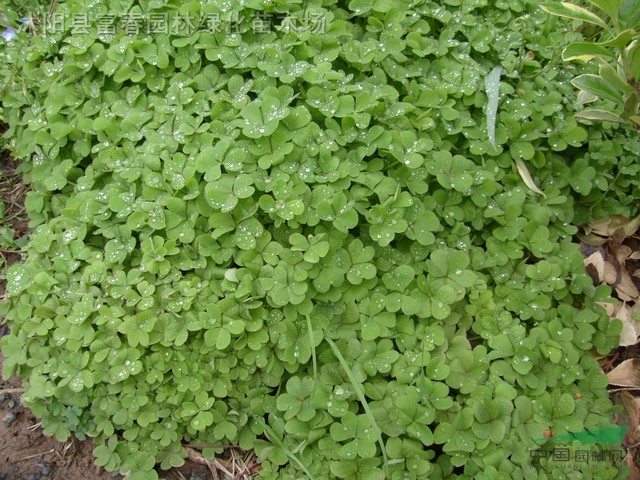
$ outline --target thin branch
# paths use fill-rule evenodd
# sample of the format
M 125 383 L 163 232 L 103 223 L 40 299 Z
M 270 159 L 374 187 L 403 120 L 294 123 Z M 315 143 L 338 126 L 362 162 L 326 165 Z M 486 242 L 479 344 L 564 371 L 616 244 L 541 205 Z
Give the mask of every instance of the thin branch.
M 18 461 L 22 461 L 39 457 L 40 456 L 55 453 L 55 449 L 51 449 L 51 450 L 46 451 L 31 455 L 25 457 L 18 460 Z
M 610 388 L 609 393 L 613 393 L 623 391 L 631 391 L 629 390 L 638 391 L 640 390 L 640 387 L 622 387 L 620 388 L 611 389 Z
M 26 390 L 23 388 L 9 388 L 5 389 L 0 389 L 0 394 L 9 394 L 18 393 L 22 393 Z

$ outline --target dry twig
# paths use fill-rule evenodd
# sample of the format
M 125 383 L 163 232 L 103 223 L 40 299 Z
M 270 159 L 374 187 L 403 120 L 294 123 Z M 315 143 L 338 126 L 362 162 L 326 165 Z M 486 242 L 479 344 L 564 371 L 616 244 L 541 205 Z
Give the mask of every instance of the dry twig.
M 18 460 L 18 461 L 22 461 L 39 457 L 40 456 L 54 453 L 56 452 L 55 449 L 50 449 L 50 450 L 34 454 L 24 457 Z
M 0 389 L 0 394 L 7 394 L 24 393 L 25 389 L 23 388 L 7 388 L 5 389 Z

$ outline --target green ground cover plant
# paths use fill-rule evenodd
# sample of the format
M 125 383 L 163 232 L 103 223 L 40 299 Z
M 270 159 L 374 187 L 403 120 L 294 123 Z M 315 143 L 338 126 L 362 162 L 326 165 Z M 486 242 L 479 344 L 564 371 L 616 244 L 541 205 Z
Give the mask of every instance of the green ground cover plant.
M 606 379 L 594 357 L 617 347 L 620 328 L 597 304 L 611 294 L 607 287 L 594 287 L 572 237 L 588 219 L 637 213 L 640 146 L 636 134 L 611 122 L 579 126 L 573 114 L 581 110 L 571 78 L 594 69 L 588 64 L 569 68 L 560 58 L 563 48 L 589 34 L 543 12 L 534 1 L 316 0 L 308 1 L 67 1 L 55 6 L 63 28 L 45 30 L 41 14 L 16 9 L 6 15 L 17 35 L 0 46 L 2 119 L 9 125 L 5 136 L 31 188 L 26 200 L 31 230 L 24 263 L 9 268 L 5 314 L 12 333 L 1 340 L 5 376 L 18 373 L 24 380 L 23 400 L 40 419 L 47 435 L 94 437 L 96 464 L 139 480 L 158 479 L 156 468 L 167 469 L 185 462 L 184 444 L 212 445 L 203 454 L 220 454 L 224 443 L 255 450 L 265 479 L 445 479 L 620 478 L 622 467 L 610 462 L 591 463 L 586 471 L 568 472 L 556 463 L 532 460 L 531 452 L 548 427 L 558 435 L 613 426 Z M 160 14 L 222 21 L 222 31 L 173 31 L 165 33 L 100 32 L 99 16 Z M 277 18 L 266 33 L 254 27 L 261 13 Z M 91 27 L 79 34 L 72 18 L 87 14 Z
M 579 21 L 602 28 L 601 38 L 572 43 L 565 48 L 562 54 L 564 60 L 590 61 L 596 59 L 601 64 L 597 73 L 587 73 L 578 76 L 571 82 L 581 90 L 581 95 L 585 103 L 600 99 L 608 101 L 614 107 L 605 109 L 589 108 L 577 113 L 575 117 L 589 121 L 600 121 L 615 122 L 631 126 L 640 132 L 640 33 L 637 26 L 640 21 L 640 2 L 636 0 L 591 0 L 587 8 L 577 4 L 552 2 L 541 6 L 546 11 L 564 18 Z

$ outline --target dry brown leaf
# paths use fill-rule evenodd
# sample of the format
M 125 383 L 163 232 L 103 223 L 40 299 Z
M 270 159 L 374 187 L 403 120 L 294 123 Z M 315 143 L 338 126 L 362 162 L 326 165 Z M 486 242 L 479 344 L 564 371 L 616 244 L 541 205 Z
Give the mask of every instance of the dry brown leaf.
M 620 394 L 628 417 L 624 423 L 628 423 L 629 428 L 623 442 L 624 446 L 637 444 L 640 432 L 640 398 L 638 398 L 626 391 L 623 391 L 618 393 Z
M 635 329 L 631 324 L 627 322 L 623 322 L 623 326 L 620 335 L 619 346 L 627 346 L 636 345 L 638 337 L 638 333 Z
M 632 219 L 616 215 L 610 218 L 594 222 L 584 227 L 587 234 L 592 232 L 603 237 L 611 237 L 619 228 L 623 229 L 627 236 L 634 234 L 640 226 L 640 214 Z
M 609 380 L 609 384 L 612 385 L 626 387 L 640 387 L 640 359 L 635 358 L 633 359 L 629 359 L 622 362 L 607 374 Z
M 629 259 L 636 260 L 640 260 L 640 250 L 632 253 L 629 257 Z
M 546 197 L 546 195 L 539 188 L 535 183 L 525 163 L 520 159 L 516 157 L 515 161 L 518 172 L 527 187 L 534 192 Z
M 634 314 L 640 310 L 640 305 L 638 304 L 630 305 L 621 301 L 620 302 L 614 303 L 598 302 L 599 305 L 603 307 L 610 319 L 616 319 L 621 321 L 623 327 L 620 336 L 620 346 L 628 346 L 637 344 L 640 336 L 640 321 L 634 318 Z
M 635 322 L 632 318 L 632 312 L 629 306 L 620 301 L 620 305 L 613 318 L 620 320 L 622 322 L 623 326 L 620 336 L 620 346 L 636 345 L 639 334 Z
M 604 282 L 610 285 L 615 284 L 618 278 L 618 272 L 614 265 L 608 262 L 604 262 L 604 273 L 603 278 Z
M 609 244 L 611 248 L 614 252 L 620 247 L 625 239 L 626 239 L 627 235 L 624 229 L 618 227 L 609 238 Z
M 584 225 L 583 227 L 587 235 L 591 234 L 595 234 L 604 237 L 608 237 L 609 235 L 608 231 L 608 227 L 612 219 L 599 219 L 601 220 L 596 220 L 589 224 Z
M 600 283 L 603 281 L 604 277 L 605 262 L 602 254 L 600 251 L 596 251 L 588 257 L 584 259 L 584 264 L 588 272 L 594 281 Z
M 640 296 L 640 292 L 626 270 L 621 270 L 619 280 L 615 283 L 614 288 L 616 292 L 621 300 L 626 301 L 635 302 Z
M 587 245 L 591 246 L 595 246 L 595 247 L 603 245 L 607 243 L 607 239 L 603 237 L 593 234 L 594 233 L 588 234 L 578 233 L 577 235 L 580 241 Z
M 617 304 L 612 303 L 608 302 L 597 302 L 597 304 L 604 308 L 609 317 L 614 317 L 617 310 Z
M 621 245 L 616 249 L 615 248 L 614 253 L 620 265 L 624 265 L 629 257 L 632 253 L 633 252 L 631 248 L 629 246 L 625 245 Z
M 630 427 L 629 432 L 636 431 L 637 427 L 640 426 L 640 398 L 636 397 L 627 391 L 620 392 L 620 394 L 627 411 L 629 418 Z

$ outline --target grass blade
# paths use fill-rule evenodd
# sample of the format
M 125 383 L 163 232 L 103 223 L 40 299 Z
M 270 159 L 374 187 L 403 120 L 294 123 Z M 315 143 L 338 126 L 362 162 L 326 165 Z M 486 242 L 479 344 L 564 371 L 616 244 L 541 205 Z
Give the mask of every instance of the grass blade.
M 489 140 L 494 148 L 496 147 L 495 138 L 495 131 L 497 114 L 499 99 L 499 94 L 500 78 L 502 71 L 502 66 L 497 66 L 485 78 L 485 90 L 488 97 L 488 102 L 486 111 L 488 136 Z
M 313 367 L 314 385 L 317 381 L 317 362 L 315 346 L 315 340 L 311 320 L 309 315 L 306 315 L 306 319 L 309 337 L 310 342 L 312 351 L 312 363 Z
M 313 475 L 309 471 L 305 465 L 294 453 L 289 450 L 285 444 L 276 433 L 268 423 L 264 422 L 263 426 L 269 440 L 274 443 L 282 449 L 287 457 L 300 467 L 300 468 L 310 480 L 315 480 Z M 280 420 L 274 415 L 273 417 L 275 421 L 279 424 L 284 432 L 284 426 Z
M 382 433 L 376 422 L 372 412 L 367 402 L 362 388 L 355 378 L 349 366 L 335 343 L 331 339 L 327 338 L 325 340 L 327 341 L 348 377 L 364 409 L 366 414 L 369 418 L 374 429 L 375 429 L 378 439 L 377 439 L 381 449 L 384 461 L 384 465 L 386 477 L 389 478 L 388 465 L 388 459 L 385 446 L 382 437 Z

